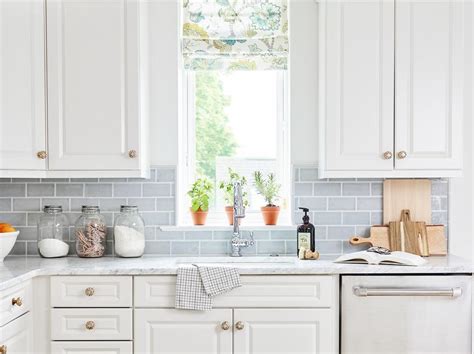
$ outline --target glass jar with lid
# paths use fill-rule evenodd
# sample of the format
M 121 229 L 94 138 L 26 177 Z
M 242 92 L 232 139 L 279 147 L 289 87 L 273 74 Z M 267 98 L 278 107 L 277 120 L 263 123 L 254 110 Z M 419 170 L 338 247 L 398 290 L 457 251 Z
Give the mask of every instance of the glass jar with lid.
M 115 255 L 122 257 L 140 257 L 143 255 L 145 247 L 145 224 L 143 218 L 141 217 L 137 206 L 122 205 L 121 207 L 120 214 L 116 217 L 114 227 Z
M 40 217 L 37 223 L 37 242 L 39 255 L 45 258 L 55 258 L 67 256 L 69 251 L 69 245 L 67 241 L 69 237 L 69 223 L 67 218 L 63 213 L 62 206 L 50 205 L 46 205 L 43 209 L 44 213 Z
M 77 220 L 75 224 L 76 252 L 79 257 L 90 258 L 102 257 L 105 253 L 107 228 L 104 216 L 100 214 L 100 210 L 98 206 L 82 206 L 82 215 Z

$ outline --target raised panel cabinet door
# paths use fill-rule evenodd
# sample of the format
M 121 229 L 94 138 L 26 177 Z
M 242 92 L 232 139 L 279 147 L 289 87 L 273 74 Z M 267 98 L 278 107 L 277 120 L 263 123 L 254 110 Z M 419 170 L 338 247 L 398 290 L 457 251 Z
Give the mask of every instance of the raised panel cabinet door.
M 399 1 L 396 5 L 396 107 L 395 111 L 396 133 L 396 170 L 458 170 L 462 168 L 462 138 L 464 67 L 464 1 L 437 0 L 435 1 Z
M 46 159 L 41 159 L 36 155 L 40 152 L 46 150 L 45 82 L 44 17 L 44 1 L 0 1 L 0 165 L 0 169 L 7 170 L 46 170 Z
M 170 309 L 136 309 L 134 315 L 134 354 L 186 354 L 190 353 L 197 354 L 232 354 L 232 309 L 215 309 L 205 312 Z
M 24 354 L 33 353 L 32 333 L 33 329 L 32 317 L 31 313 L 28 313 L 0 328 L 0 347 L 2 346 L 6 347 L 8 354 L 16 354 L 14 353 Z
M 330 309 L 235 309 L 234 314 L 234 354 L 273 354 L 280 353 L 305 354 L 338 353 L 337 337 L 336 312 Z
M 140 112 L 140 69 L 139 65 L 140 45 L 140 1 L 126 0 L 55 0 L 47 2 L 48 80 L 48 121 L 51 170 L 139 170 L 142 153 L 139 149 L 142 119 Z
M 389 171 L 393 169 L 393 124 L 394 114 L 393 110 L 394 78 L 394 0 L 368 0 L 366 1 L 337 1 L 320 3 L 320 75 L 320 103 L 321 159 L 327 171 Z

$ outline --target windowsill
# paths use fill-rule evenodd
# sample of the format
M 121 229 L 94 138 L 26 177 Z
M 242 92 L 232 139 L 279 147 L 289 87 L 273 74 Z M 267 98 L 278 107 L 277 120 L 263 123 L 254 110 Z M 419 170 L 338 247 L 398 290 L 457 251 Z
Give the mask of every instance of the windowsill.
M 179 226 L 160 226 L 159 229 L 166 232 L 171 231 L 175 231 L 177 232 L 182 231 L 186 232 L 187 231 L 231 231 L 233 228 L 233 226 L 221 225 L 205 225 L 201 226 L 191 225 L 181 225 Z M 241 225 L 240 228 L 241 230 L 252 231 L 287 231 L 289 230 L 294 231 L 297 225 L 276 225 L 272 226 L 268 225 Z

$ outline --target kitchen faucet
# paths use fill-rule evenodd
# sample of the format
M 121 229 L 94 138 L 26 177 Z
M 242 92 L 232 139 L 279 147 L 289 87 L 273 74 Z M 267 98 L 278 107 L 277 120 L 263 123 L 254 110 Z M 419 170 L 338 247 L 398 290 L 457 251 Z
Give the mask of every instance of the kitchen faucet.
M 233 185 L 234 189 L 234 193 L 233 218 L 233 235 L 231 240 L 232 250 L 231 257 L 241 257 L 241 247 L 248 247 L 254 245 L 253 232 L 250 232 L 250 239 L 244 239 L 241 234 L 239 220 L 245 217 L 245 209 L 243 199 L 242 188 L 241 183 L 237 181 Z

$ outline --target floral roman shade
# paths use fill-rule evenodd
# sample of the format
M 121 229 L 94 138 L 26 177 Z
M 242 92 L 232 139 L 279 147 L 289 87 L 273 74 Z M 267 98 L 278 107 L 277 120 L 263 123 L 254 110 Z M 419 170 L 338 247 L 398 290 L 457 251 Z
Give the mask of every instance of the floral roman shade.
M 182 43 L 182 48 L 185 68 L 189 70 L 286 70 L 287 66 L 289 46 L 288 41 L 288 0 L 184 0 Z

